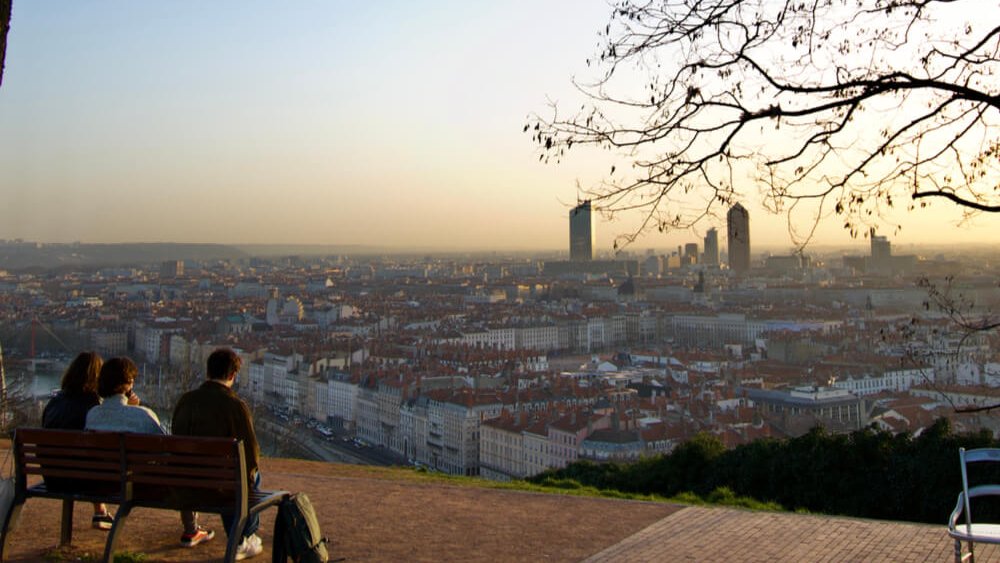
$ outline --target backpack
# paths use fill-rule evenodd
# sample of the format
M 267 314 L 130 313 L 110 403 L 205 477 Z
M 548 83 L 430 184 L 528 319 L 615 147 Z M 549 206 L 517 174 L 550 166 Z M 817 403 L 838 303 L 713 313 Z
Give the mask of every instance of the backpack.
M 285 557 L 297 563 L 326 563 L 329 557 L 326 545 L 328 539 L 322 536 L 316 515 L 308 496 L 303 493 L 293 493 L 284 498 L 279 505 L 278 510 L 275 538 L 275 549 L 283 549 Z

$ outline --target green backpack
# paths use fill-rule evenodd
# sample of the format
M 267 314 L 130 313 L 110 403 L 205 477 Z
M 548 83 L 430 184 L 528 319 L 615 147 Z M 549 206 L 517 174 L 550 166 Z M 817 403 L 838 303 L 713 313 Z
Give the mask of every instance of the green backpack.
M 324 563 L 328 561 L 329 557 L 326 545 L 328 539 L 322 536 L 316 515 L 308 496 L 303 493 L 293 493 L 285 498 L 279 505 L 275 531 L 275 550 L 283 549 L 285 557 L 297 563 Z

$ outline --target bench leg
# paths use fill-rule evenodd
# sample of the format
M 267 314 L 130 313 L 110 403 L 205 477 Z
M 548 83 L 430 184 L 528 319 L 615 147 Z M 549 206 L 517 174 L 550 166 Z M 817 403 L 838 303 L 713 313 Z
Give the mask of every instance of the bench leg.
M 114 550 L 125 523 L 125 521 L 131 510 L 131 505 L 127 504 L 121 504 L 116 512 L 111 529 L 108 533 L 103 559 L 104 563 L 110 563 L 113 559 Z
M 74 510 L 74 501 L 70 499 L 63 499 L 62 504 L 61 529 L 60 536 L 60 547 L 70 546 L 72 539 L 73 514 Z
M 248 519 L 244 516 L 243 518 L 233 518 L 232 528 L 228 532 L 228 538 L 226 552 L 224 561 L 228 563 L 235 561 L 236 550 L 242 541 L 242 533 Z
M 23 506 L 23 502 L 13 504 L 8 512 L 4 521 L 0 539 L 0 561 L 5 561 L 9 553 L 10 541 L 11 532 L 16 529 L 20 517 L 20 513 Z

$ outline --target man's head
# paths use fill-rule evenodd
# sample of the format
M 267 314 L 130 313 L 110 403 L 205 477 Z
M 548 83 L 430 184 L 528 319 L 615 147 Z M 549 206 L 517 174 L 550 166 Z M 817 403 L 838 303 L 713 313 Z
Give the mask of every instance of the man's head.
M 206 373 L 209 379 L 225 381 L 232 381 L 241 368 L 241 359 L 232 349 L 226 348 L 220 348 L 213 351 L 209 356 L 207 360 Z
M 104 363 L 100 370 L 97 386 L 97 392 L 101 397 L 106 398 L 118 394 L 127 394 L 131 389 L 138 372 L 137 367 L 132 360 L 126 357 L 118 357 L 110 359 Z

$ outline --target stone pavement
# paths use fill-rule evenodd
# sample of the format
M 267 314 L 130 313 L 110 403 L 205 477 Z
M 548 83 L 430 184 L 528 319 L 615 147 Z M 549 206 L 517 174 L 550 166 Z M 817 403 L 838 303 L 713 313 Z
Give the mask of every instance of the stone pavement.
M 713 562 L 858 562 L 862 561 L 895 562 L 945 562 L 954 560 L 954 542 L 946 535 L 946 525 L 930 525 L 787 513 L 758 512 L 723 508 L 687 507 L 664 518 L 620 542 L 586 559 L 586 563 L 619 562 L 661 562 L 684 561 Z M 976 562 L 1000 561 L 1000 548 L 990 545 L 976 545 Z

